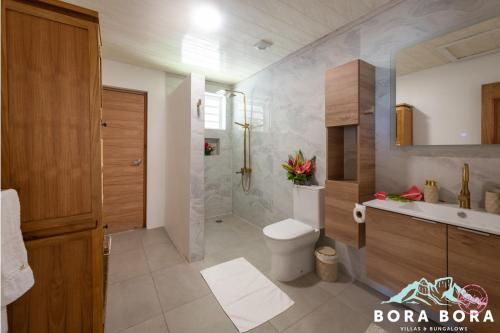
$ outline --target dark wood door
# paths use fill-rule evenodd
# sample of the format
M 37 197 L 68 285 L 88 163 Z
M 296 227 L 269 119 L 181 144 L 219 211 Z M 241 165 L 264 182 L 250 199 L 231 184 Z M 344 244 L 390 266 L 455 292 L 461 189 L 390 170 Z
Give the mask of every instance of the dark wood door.
M 147 97 L 146 93 L 121 89 L 105 87 L 103 93 L 103 191 L 104 195 L 103 214 L 104 223 L 108 225 L 108 229 L 111 233 L 138 228 L 142 228 L 145 224 L 145 205 L 146 147 L 146 105 Z

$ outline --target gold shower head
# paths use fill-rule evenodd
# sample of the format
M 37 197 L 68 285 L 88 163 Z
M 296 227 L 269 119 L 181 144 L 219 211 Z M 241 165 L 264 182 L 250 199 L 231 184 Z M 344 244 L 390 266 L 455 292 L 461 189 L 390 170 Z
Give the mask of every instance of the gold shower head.
M 244 96 L 245 96 L 245 93 L 241 92 L 242 91 L 238 91 L 227 89 L 221 89 L 216 92 L 216 94 L 220 95 L 224 95 L 228 97 L 234 97 L 237 95 L 235 94 L 240 94 Z

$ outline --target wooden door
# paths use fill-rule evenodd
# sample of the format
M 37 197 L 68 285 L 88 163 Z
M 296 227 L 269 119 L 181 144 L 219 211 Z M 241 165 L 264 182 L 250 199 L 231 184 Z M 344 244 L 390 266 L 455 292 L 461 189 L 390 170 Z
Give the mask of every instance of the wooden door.
M 482 86 L 482 115 L 481 138 L 481 144 L 500 144 L 500 82 L 496 83 L 488 84 Z
M 469 323 L 467 320 L 463 322 L 472 329 L 473 332 L 482 333 L 495 333 L 500 332 L 500 259 L 499 255 L 500 251 L 500 236 L 493 235 L 465 229 L 453 226 L 448 226 L 448 274 L 461 287 L 472 284 L 481 286 L 486 292 L 488 296 L 488 304 L 486 309 L 491 309 L 495 323 Z M 455 306 L 451 310 L 458 310 Z
M 145 227 L 145 223 L 146 167 L 146 112 L 147 94 L 143 92 L 133 91 L 115 88 L 105 87 L 103 91 L 103 188 L 104 197 L 103 204 L 103 219 L 110 233 Z

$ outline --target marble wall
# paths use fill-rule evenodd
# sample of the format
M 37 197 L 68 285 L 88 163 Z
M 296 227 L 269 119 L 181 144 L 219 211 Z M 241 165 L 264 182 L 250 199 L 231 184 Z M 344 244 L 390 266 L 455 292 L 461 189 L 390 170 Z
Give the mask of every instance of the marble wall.
M 190 143 L 190 199 L 189 232 L 189 261 L 196 261 L 204 259 L 204 235 L 205 213 L 204 161 L 204 115 L 202 109 L 199 108 L 198 101 L 203 101 L 205 92 L 205 77 L 199 74 L 191 73 L 190 110 L 190 126 L 191 130 Z
M 232 213 L 232 195 L 231 178 L 233 173 L 232 162 L 232 139 L 230 130 L 221 130 L 205 129 L 205 138 L 214 138 L 219 139 L 219 155 L 205 156 L 205 217 L 208 218 L 230 214 Z
M 205 138 L 214 138 L 219 139 L 219 155 L 205 156 L 205 216 L 207 218 L 225 215 L 232 213 L 232 195 L 231 178 L 233 174 L 232 161 L 232 134 L 231 129 L 232 123 L 231 100 L 228 98 L 226 110 L 226 130 L 205 129 Z M 219 89 L 231 89 L 230 86 L 218 83 L 210 82 L 206 82 L 206 92 L 216 93 Z
M 354 59 L 361 58 L 376 66 L 376 189 L 392 192 L 402 192 L 413 184 L 422 185 L 425 179 L 434 178 L 441 184 L 441 199 L 454 202 L 460 189 L 460 167 L 465 162 L 469 162 L 471 169 L 470 186 L 473 204 L 480 205 L 485 188 L 500 185 L 500 147 L 469 146 L 413 147 L 401 149 L 391 145 L 390 119 L 393 90 L 391 83 L 393 78 L 392 63 L 392 54 L 399 49 L 442 34 L 500 14 L 500 1 L 496 0 L 428 0 L 407 0 L 372 18 L 326 37 L 299 51 L 276 64 L 237 84 L 236 88 L 247 93 L 250 101 L 249 114 L 264 113 L 264 123 L 252 132 L 252 190 L 247 194 L 241 190 L 238 176 L 233 176 L 233 212 L 261 227 L 292 215 L 292 185 L 286 180 L 285 173 L 280 166 L 289 153 L 300 148 L 307 157 L 317 155 L 316 182 L 324 185 L 325 175 L 324 82 L 325 71 Z M 341 255 L 341 260 L 348 272 L 363 279 L 363 250 L 357 251 L 337 243 L 337 249 Z M 238 167 L 242 159 L 242 136 L 239 129 L 233 126 L 233 165 Z M 242 117 L 242 108 L 235 104 L 235 120 Z

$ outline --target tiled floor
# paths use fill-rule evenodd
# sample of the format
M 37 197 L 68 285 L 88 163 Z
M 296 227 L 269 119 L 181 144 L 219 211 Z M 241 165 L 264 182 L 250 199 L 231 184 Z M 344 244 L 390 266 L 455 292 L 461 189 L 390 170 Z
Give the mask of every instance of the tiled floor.
M 261 230 L 235 216 L 224 216 L 222 224 L 210 219 L 206 223 L 206 259 L 196 263 L 188 263 L 179 255 L 163 228 L 132 231 L 114 235 L 109 265 L 109 279 L 106 314 L 106 332 L 137 332 L 152 333 L 163 332 L 176 333 L 207 332 L 214 333 L 237 332 L 232 323 L 214 298 L 199 272 L 203 268 L 239 257 L 244 257 L 265 274 L 269 274 L 270 258 Z M 379 308 L 383 296 L 356 282 L 352 282 L 343 276 L 337 283 L 328 283 L 320 281 L 314 274 L 310 274 L 291 283 L 274 282 L 296 302 L 290 309 L 250 332 L 257 333 L 276 332 L 321 333 L 363 333 L 372 321 L 373 309 Z M 390 332 L 400 332 L 399 326 L 383 327 Z

